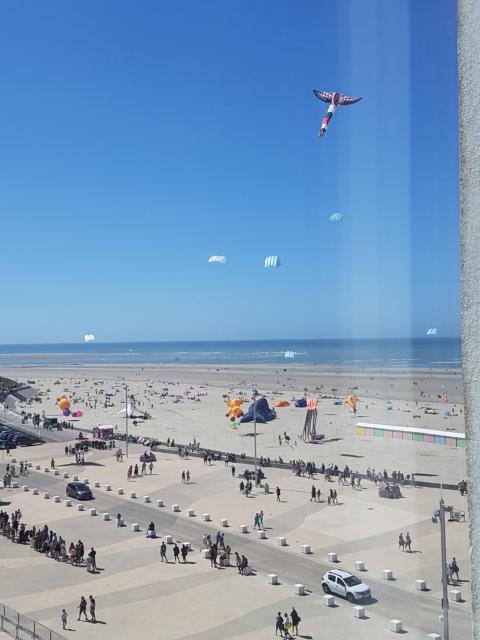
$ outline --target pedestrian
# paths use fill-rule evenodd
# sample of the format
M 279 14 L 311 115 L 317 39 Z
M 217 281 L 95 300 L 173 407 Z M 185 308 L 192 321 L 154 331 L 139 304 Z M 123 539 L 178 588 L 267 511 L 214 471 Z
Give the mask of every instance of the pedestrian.
M 312 485 L 311 492 L 311 496 L 310 501 L 316 501 L 316 489 L 314 485 Z
M 96 623 L 96 619 L 95 614 L 96 604 L 94 599 L 92 595 L 89 595 L 90 607 L 91 622 Z
M 321 491 L 319 487 L 317 490 L 317 501 L 320 502 L 321 500 Z
M 235 477 L 235 466 L 232 466 L 231 469 L 231 476 L 234 477 Z
M 167 547 L 164 541 L 162 541 L 162 543 L 160 547 L 161 562 L 165 562 L 168 563 L 168 560 L 166 554 Z
M 191 478 L 189 470 L 187 470 L 186 475 L 186 482 L 187 484 L 190 483 L 190 476 Z
M 91 559 L 91 563 L 92 569 L 94 572 L 97 568 L 96 563 L 96 552 L 94 548 L 92 547 L 90 552 L 87 556 Z
M 296 612 L 295 608 L 292 607 L 292 611 L 291 611 L 290 615 L 292 626 L 292 631 L 294 635 L 298 635 L 299 634 L 298 629 L 298 625 L 301 621 L 301 619 L 297 612 Z
M 122 518 L 120 513 L 117 513 L 116 522 L 117 520 L 117 527 L 121 527 L 122 525 Z
M 280 502 L 281 491 L 279 487 L 277 485 L 276 490 L 276 497 L 278 502 Z
M 264 529 L 264 513 L 263 509 L 262 509 L 259 514 L 259 521 L 261 529 Z
M 181 548 L 181 553 L 184 564 L 186 561 L 188 553 L 188 548 L 184 543 Z
M 456 578 L 457 582 L 460 582 L 459 573 L 459 567 L 458 565 L 455 557 L 452 558 L 451 567 L 451 571 L 452 579 L 454 574 L 456 575 Z
M 61 617 L 62 625 L 63 630 L 66 630 L 66 627 L 68 615 L 65 609 L 62 609 Z
M 279 631 L 282 638 L 283 634 L 283 619 L 281 613 L 282 612 L 278 612 L 276 618 L 275 623 L 276 633 L 277 636 Z
M 51 463 L 51 469 L 55 469 L 55 462 L 53 457 L 52 456 Z
M 398 550 L 400 550 L 400 548 L 403 552 L 405 549 L 405 541 L 402 533 L 399 534 L 398 543 Z
M 78 620 L 82 619 L 81 618 L 81 615 L 84 614 L 86 620 L 88 621 L 87 612 L 86 613 L 87 607 L 87 602 L 84 596 L 82 594 L 81 598 L 79 606 L 78 604 L 79 613 Z
M 132 465 L 130 465 L 127 472 L 127 481 L 130 481 L 132 477 L 133 468 Z
M 177 544 L 176 542 L 173 548 L 174 560 L 175 564 L 177 561 L 180 562 L 179 558 L 180 550 Z
M 259 513 L 257 513 L 255 514 L 254 523 L 254 530 L 258 527 L 260 530 L 260 520 Z
M 288 613 L 285 612 L 283 618 L 283 626 L 285 637 L 286 638 L 292 638 L 292 635 L 290 634 L 290 630 L 292 626 L 292 622 L 291 624 L 288 614 Z
M 183 484 L 185 484 L 186 480 L 186 476 L 185 471 L 182 471 L 181 478 Z
M 408 550 L 411 554 L 411 547 L 412 541 L 409 533 L 407 530 L 405 538 L 405 550 Z
M 242 561 L 242 560 L 238 552 L 235 552 L 236 560 L 236 564 L 238 571 L 239 574 L 243 573 L 242 572 L 242 567 L 241 569 Z

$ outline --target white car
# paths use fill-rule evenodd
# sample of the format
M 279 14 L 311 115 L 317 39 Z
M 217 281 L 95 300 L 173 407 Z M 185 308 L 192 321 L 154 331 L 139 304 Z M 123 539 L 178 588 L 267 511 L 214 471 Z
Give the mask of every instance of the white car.
M 339 570 L 330 570 L 322 577 L 322 587 L 325 593 L 336 595 L 347 598 L 351 602 L 369 599 L 371 596 L 370 588 L 354 575 L 345 571 Z

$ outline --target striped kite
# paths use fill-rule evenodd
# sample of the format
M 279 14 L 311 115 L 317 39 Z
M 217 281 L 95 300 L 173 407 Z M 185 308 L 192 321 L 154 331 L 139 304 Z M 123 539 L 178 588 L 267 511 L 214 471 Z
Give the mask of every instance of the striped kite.
M 321 100 L 329 104 L 327 112 L 323 119 L 319 133 L 320 138 L 324 136 L 327 130 L 328 125 L 335 111 L 338 106 L 345 106 L 353 104 L 361 100 L 361 97 L 352 97 L 336 92 L 326 92 L 315 90 L 313 90 L 314 95 Z

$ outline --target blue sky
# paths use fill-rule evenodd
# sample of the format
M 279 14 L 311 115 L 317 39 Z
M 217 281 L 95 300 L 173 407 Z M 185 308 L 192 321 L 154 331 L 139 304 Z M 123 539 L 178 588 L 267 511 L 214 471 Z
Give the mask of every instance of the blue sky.
M 0 11 L 0 75 L 2 82 L 0 171 L 3 269 L 2 304 L 0 343 L 76 341 L 89 331 L 102 340 L 381 337 L 423 335 L 428 327 L 438 327 L 439 336 L 459 335 L 459 278 L 456 23 L 455 0 L 344 0 L 340 2 L 264 0 L 260 3 L 239 1 L 131 2 L 115 0 L 96 3 L 28 2 L 2 4 Z M 363 96 L 361 103 L 337 111 L 324 138 L 316 136 L 326 107 L 312 96 L 313 87 Z M 262 269 L 265 255 L 280 255 L 280 269 Z M 210 254 L 228 255 L 228 265 L 207 265 Z M 345 215 L 340 225 L 328 221 L 334 210 Z

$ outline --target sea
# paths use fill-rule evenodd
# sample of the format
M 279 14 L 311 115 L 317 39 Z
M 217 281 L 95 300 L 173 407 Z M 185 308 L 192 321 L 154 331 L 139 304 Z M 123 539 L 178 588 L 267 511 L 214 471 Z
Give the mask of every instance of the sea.
M 261 365 L 269 364 L 286 367 L 292 365 L 326 365 L 367 368 L 382 368 L 461 369 L 461 347 L 460 338 L 429 337 L 405 339 L 354 339 L 350 340 L 314 339 L 276 339 L 272 340 L 161 342 L 106 342 L 54 344 L 0 345 L 0 366 L 53 366 L 134 365 L 140 366 L 181 364 L 188 365 Z

